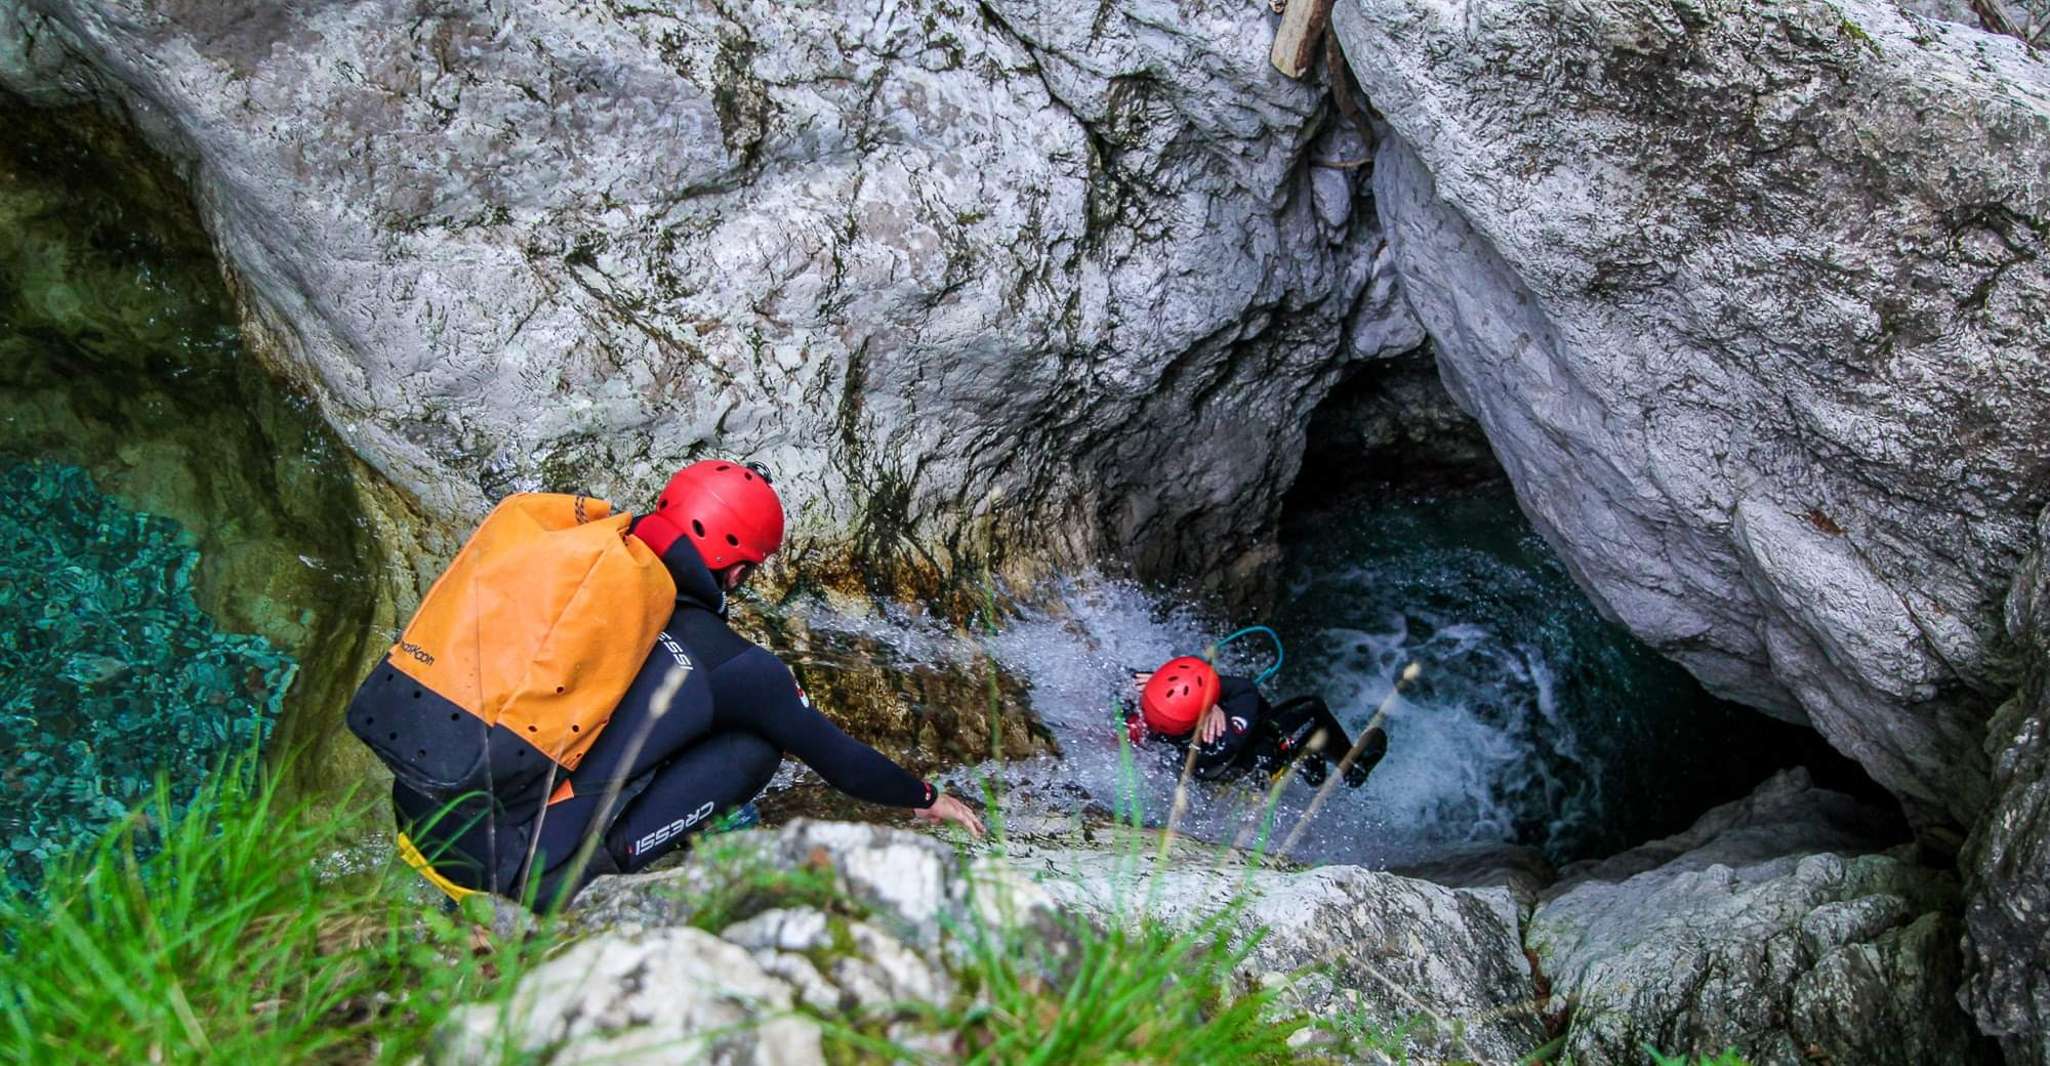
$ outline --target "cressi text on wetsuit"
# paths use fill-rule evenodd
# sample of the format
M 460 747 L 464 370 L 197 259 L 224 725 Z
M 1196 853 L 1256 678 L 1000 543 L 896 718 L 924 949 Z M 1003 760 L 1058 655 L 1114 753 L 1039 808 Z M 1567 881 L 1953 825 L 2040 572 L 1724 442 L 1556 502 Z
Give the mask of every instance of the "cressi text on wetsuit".
M 563 777 L 547 803 L 518 810 L 475 797 L 436 817 L 442 806 L 396 782 L 393 795 L 401 826 L 441 874 L 458 885 L 519 897 L 532 871 L 538 872 L 542 904 L 556 894 L 572 859 L 606 809 L 614 811 L 582 882 L 599 873 L 638 870 L 676 848 L 721 813 L 746 803 L 766 786 L 785 752 L 800 759 L 834 787 L 864 801 L 906 808 L 927 808 L 938 798 L 936 789 L 841 730 L 810 704 L 791 671 L 778 657 L 735 633 L 726 622 L 724 595 L 688 538 L 678 536 L 660 555 L 677 588 L 675 609 L 641 670 L 579 765 Z

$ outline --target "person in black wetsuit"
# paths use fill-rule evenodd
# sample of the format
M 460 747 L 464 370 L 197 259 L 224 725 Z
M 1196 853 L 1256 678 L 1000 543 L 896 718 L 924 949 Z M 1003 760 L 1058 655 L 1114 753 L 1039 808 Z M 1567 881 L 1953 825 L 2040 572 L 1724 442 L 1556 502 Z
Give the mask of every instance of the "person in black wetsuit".
M 1311 695 L 1270 704 L 1250 679 L 1218 673 L 1203 659 L 1182 656 L 1151 672 L 1133 672 L 1133 682 L 1140 691 L 1137 699 L 1123 699 L 1123 719 L 1134 744 L 1158 737 L 1180 766 L 1193 743 L 1197 748 L 1191 772 L 1197 779 L 1218 780 L 1256 771 L 1271 778 L 1290 766 L 1311 786 L 1322 785 L 1330 768 L 1337 765 L 1353 745 L 1344 729 L 1321 698 Z M 1371 726 L 1359 756 L 1345 772 L 1345 783 L 1357 789 L 1388 750 L 1386 733 L 1378 726 Z
M 740 807 L 764 789 L 785 753 L 795 756 L 840 790 L 868 802 L 911 809 L 920 819 L 957 824 L 979 837 L 984 828 L 972 810 L 842 731 L 811 705 L 790 669 L 773 654 L 736 634 L 726 622 L 727 593 L 739 588 L 782 542 L 783 513 L 765 470 L 708 460 L 684 468 L 668 483 L 655 510 L 636 519 L 630 532 L 654 550 L 670 572 L 677 590 L 674 611 L 646 661 L 597 739 L 540 809 L 506 809 L 477 796 L 448 810 L 395 782 L 394 799 L 400 825 L 439 875 L 459 886 L 523 899 L 530 883 L 540 890 L 529 900 L 538 908 L 566 900 L 598 873 L 635 872 L 679 847 L 723 813 Z M 576 852 L 594 832 L 600 838 L 587 863 L 578 863 Z

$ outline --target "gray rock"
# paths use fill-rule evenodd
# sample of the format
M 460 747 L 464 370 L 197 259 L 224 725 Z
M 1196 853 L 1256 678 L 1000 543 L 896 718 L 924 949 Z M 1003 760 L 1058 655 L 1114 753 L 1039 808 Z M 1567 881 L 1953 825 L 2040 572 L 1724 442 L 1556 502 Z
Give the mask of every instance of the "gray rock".
M 804 1002 L 819 1009 L 851 1012 L 897 1003 L 944 1004 L 954 992 L 951 978 L 891 936 L 865 922 L 837 920 L 815 909 L 771 910 L 725 928 L 719 937 L 753 952 L 765 972 L 793 974 Z
M 599 937 L 579 943 L 523 978 L 506 1006 L 484 1005 L 463 1008 L 438 1035 L 431 1061 L 438 1063 L 497 1063 L 508 1056 L 541 1056 L 549 1063 L 697 1062 L 791 1066 L 824 1061 L 817 1024 L 793 1013 L 790 988 L 763 971 L 744 949 L 694 928 L 671 928 Z
M 1975 28 L 1981 28 L 1981 22 L 1968 0 L 1895 0 L 1902 11 L 1933 20 L 1958 23 Z
M 1540 894 L 1557 880 L 1558 872 L 1538 848 L 1515 845 L 1477 845 L 1451 851 L 1427 862 L 1395 868 L 1390 872 L 1455 888 L 1502 888 L 1527 912 L 1535 904 Z
M 1238 900 L 1242 927 L 1264 929 L 1264 936 L 1242 967 L 1249 978 L 1268 984 L 1299 974 L 1287 985 L 1283 1002 L 1314 1015 L 1375 1026 L 1385 1032 L 1411 1021 L 1410 1050 L 1431 1060 L 1458 1058 L 1489 1062 L 1518 1062 L 1546 1041 L 1528 965 L 1519 946 L 1519 907 L 1505 888 L 1459 889 L 1353 866 L 1329 866 L 1294 872 L 1246 869 L 1232 862 L 1219 867 L 1213 855 L 1183 854 L 1158 867 L 1151 852 L 1019 846 L 1009 859 L 1064 905 L 1112 921 L 1142 913 L 1170 923 L 1192 924 L 1210 918 Z
M 1266 61 L 1271 15 L 1235 0 L 1141 0 L 1089 14 L 1050 0 L 687 4 L 655 7 L 609 2 L 284 5 L 254 13 L 151 0 L 0 0 L 0 85 L 44 99 L 90 95 L 129 115 L 188 171 L 262 357 L 308 389 L 357 455 L 407 495 L 408 518 L 457 528 L 513 487 L 579 487 L 639 504 L 681 459 L 712 451 L 768 461 L 797 512 L 795 555 L 859 558 L 840 578 L 961 565 L 999 541 L 1020 565 L 1083 560 L 1126 546 L 1143 573 L 1178 567 L 1241 587 L 1273 557 L 1273 520 L 1296 469 L 1306 417 L 1347 360 L 1414 343 L 1420 331 L 1393 289 L 1371 211 L 1352 209 L 1351 173 L 1303 165 L 1324 114 L 1320 87 L 1280 77 Z
M 1365 363 L 1330 393 L 1313 415 L 1305 448 L 1303 483 L 1337 494 L 1356 487 L 1381 491 L 1376 483 L 1392 483 L 1408 491 L 1469 483 L 1500 477 L 1500 469 L 1480 428 L 1447 394 L 1428 345 L 1406 354 Z
M 1956 1001 L 1961 974 L 1955 885 L 1948 875 L 1913 864 L 1903 847 L 1886 853 L 1854 854 L 1858 842 L 1872 843 L 1846 797 L 1829 798 L 1795 775 L 1781 775 L 1750 798 L 1712 811 L 1687 833 L 1599 864 L 1571 871 L 1531 918 L 1525 937 L 1561 1006 L 1572 1013 L 1566 1051 L 1576 1063 L 1637 1063 L 1645 1045 L 1691 1056 L 1735 1047 L 1753 1063 L 1984 1061 L 1989 1051 Z M 1818 810 L 1816 826 L 1800 827 L 1797 813 L 1809 806 Z M 1808 850 L 1832 840 L 1846 846 L 1841 853 Z
M 1282 1002 L 1339 1025 L 1375 1025 L 1385 1033 L 1414 1022 L 1407 1038 L 1417 1053 L 1513 1062 L 1545 1041 L 1534 989 L 1518 940 L 1519 908 L 1504 889 L 1461 890 L 1355 867 L 1249 871 L 1235 860 L 1219 865 L 1214 848 L 1180 845 L 1154 880 L 1155 840 L 1102 826 L 1090 846 L 1078 835 L 1010 843 L 1006 850 L 970 858 L 927 835 L 875 826 L 807 821 L 708 841 L 689 862 L 659 873 L 599 879 L 578 901 L 573 928 L 587 938 L 573 959 L 552 961 L 522 983 L 517 1001 L 535 1012 L 510 1024 L 520 1047 L 555 1042 L 581 1056 L 584 1041 L 631 1056 L 674 1030 L 655 1030 L 630 1008 L 644 985 L 708 960 L 736 967 L 750 996 L 830 1025 L 863 1027 L 943 1061 L 960 1050 L 910 1005 L 958 1003 L 976 982 L 958 977 L 985 930 L 1010 927 L 1048 948 L 1048 965 L 1058 967 L 1074 936 L 1060 911 L 1103 922 L 1145 916 L 1189 926 L 1238 906 L 1234 920 L 1267 933 L 1239 968 L 1247 981 L 1281 986 Z M 445 1044 L 460 1062 L 495 1015 L 480 1006 L 454 1025 Z M 720 933 L 664 940 L 655 934 L 710 924 Z M 660 953 L 681 953 L 693 961 L 654 961 Z M 824 897 L 811 878 L 832 881 Z
M 2038 523 L 2038 546 L 2021 567 L 2008 603 L 2009 626 L 2027 651 L 2028 670 L 2022 687 L 1994 718 L 1987 741 L 1994 768 L 1995 802 L 1973 835 L 1965 857 L 1969 901 L 1965 912 L 1967 961 L 1970 974 L 1965 998 L 1984 1032 L 1999 1037 L 2010 1063 L 2050 1066 L 2050 510 Z
M 1712 690 L 1816 728 L 1902 798 L 1934 843 L 1954 845 L 1988 800 L 1982 723 L 2015 682 L 2015 660 L 2001 632 L 1999 603 L 2050 486 L 2050 63 L 2009 39 L 1907 16 L 1883 0 L 1704 3 L 1340 0 L 1334 17 L 1351 66 L 1392 129 L 1375 169 L 1375 191 L 1405 295 L 1430 334 L 1451 391 L 1480 422 L 1531 518 L 1606 612 L 1699 676 Z
M 1572 863 L 1563 868 L 1547 895 L 1556 896 L 1583 882 L 1593 880 L 1616 882 L 1658 868 L 1670 873 L 1703 869 L 1713 864 L 1743 868 L 1776 859 L 1826 852 L 1852 855 L 1883 850 L 1902 842 L 1898 816 L 1845 794 L 1815 787 L 1806 769 L 1796 768 L 1779 772 L 1742 799 L 1708 810 L 1687 830 L 1602 859 Z
M 798 819 L 773 831 L 746 832 L 711 838 L 696 846 L 711 857 L 653 872 L 597 879 L 575 899 L 575 920 L 585 929 L 679 925 L 696 921 L 707 901 L 734 900 L 745 902 L 754 878 L 797 871 L 830 879 L 833 892 L 870 912 L 873 920 L 914 942 L 931 943 L 946 919 L 962 916 L 967 905 L 969 881 L 956 875 L 957 855 L 947 844 L 933 836 L 875 825 Z

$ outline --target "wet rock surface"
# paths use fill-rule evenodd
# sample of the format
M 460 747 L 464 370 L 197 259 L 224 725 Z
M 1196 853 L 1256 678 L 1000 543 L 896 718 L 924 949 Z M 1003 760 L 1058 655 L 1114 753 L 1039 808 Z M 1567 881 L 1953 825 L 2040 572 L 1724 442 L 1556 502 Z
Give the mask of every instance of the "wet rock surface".
M 1881 812 L 1861 810 L 1851 798 L 1814 789 L 1800 771 L 1778 775 L 1746 800 L 1711 811 L 1690 831 L 1605 860 L 1567 868 L 1530 917 L 1525 939 L 1570 1021 L 1565 1049 L 1577 1063 L 1638 1062 L 1646 1045 L 1672 1053 L 1711 1055 L 1733 1046 L 1753 1063 L 1988 1061 L 1993 1051 L 1957 1003 L 1961 972 L 1957 887 L 1951 875 L 1915 864 L 1911 847 L 1874 851 L 1890 841 L 1873 829 L 1889 823 Z
M 2038 523 L 2038 547 L 2019 570 L 2008 606 L 2008 623 L 2027 654 L 2028 669 L 2023 686 L 1994 716 L 1986 745 L 1994 767 L 1995 802 L 1973 836 L 1963 861 L 1970 897 L 1965 913 L 1967 955 L 1971 971 L 1965 999 L 1983 1031 L 1998 1037 L 2011 1064 L 2050 1065 L 2050 898 L 2050 511 Z
M 2043 255 L 2050 226 L 2050 63 L 2011 40 L 1871 2 L 1676 5 L 1340 0 L 1334 18 L 1352 68 L 1391 128 L 1374 174 L 1375 194 L 1406 296 L 1431 336 L 1451 391 L 1478 418 L 1528 513 L 1602 607 L 1722 694 L 1814 726 L 1903 800 L 1930 841 L 1954 847 L 1988 801 L 1983 721 L 2017 678 L 1998 607 L 2050 484 L 2050 270 Z
M 844 584 L 906 588 L 1003 543 L 1001 562 L 1085 561 L 1109 545 L 1127 546 L 1142 573 L 1185 569 L 1233 587 L 1271 562 L 1273 521 L 1297 466 L 1305 417 L 1348 360 L 1414 347 L 1419 333 L 1375 255 L 1374 212 L 1356 209 L 1351 173 L 1303 165 L 1325 119 L 1320 87 L 1280 78 L 1267 63 L 1270 13 L 1222 2 L 1118 4 L 1089 19 L 1045 0 L 867 5 L 550 3 L 497 7 L 363 2 L 229 15 L 204 5 L 10 0 L 0 10 L 0 79 L 39 99 L 95 97 L 136 115 L 153 141 L 187 164 L 209 229 L 239 287 L 247 330 L 311 393 L 351 447 L 436 521 L 459 527 L 513 487 L 579 487 L 638 503 L 681 460 L 714 448 L 767 461 L 799 513 L 793 559 Z

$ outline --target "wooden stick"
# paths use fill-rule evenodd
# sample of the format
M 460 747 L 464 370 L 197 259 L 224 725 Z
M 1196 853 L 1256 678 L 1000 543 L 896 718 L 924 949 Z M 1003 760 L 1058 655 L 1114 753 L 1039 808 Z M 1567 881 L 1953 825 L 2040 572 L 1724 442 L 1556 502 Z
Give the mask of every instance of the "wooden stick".
M 1311 69 L 1322 45 L 1323 35 L 1329 23 L 1334 0 L 1291 0 L 1284 12 L 1273 43 L 1270 58 L 1274 66 L 1288 77 L 1300 79 Z

